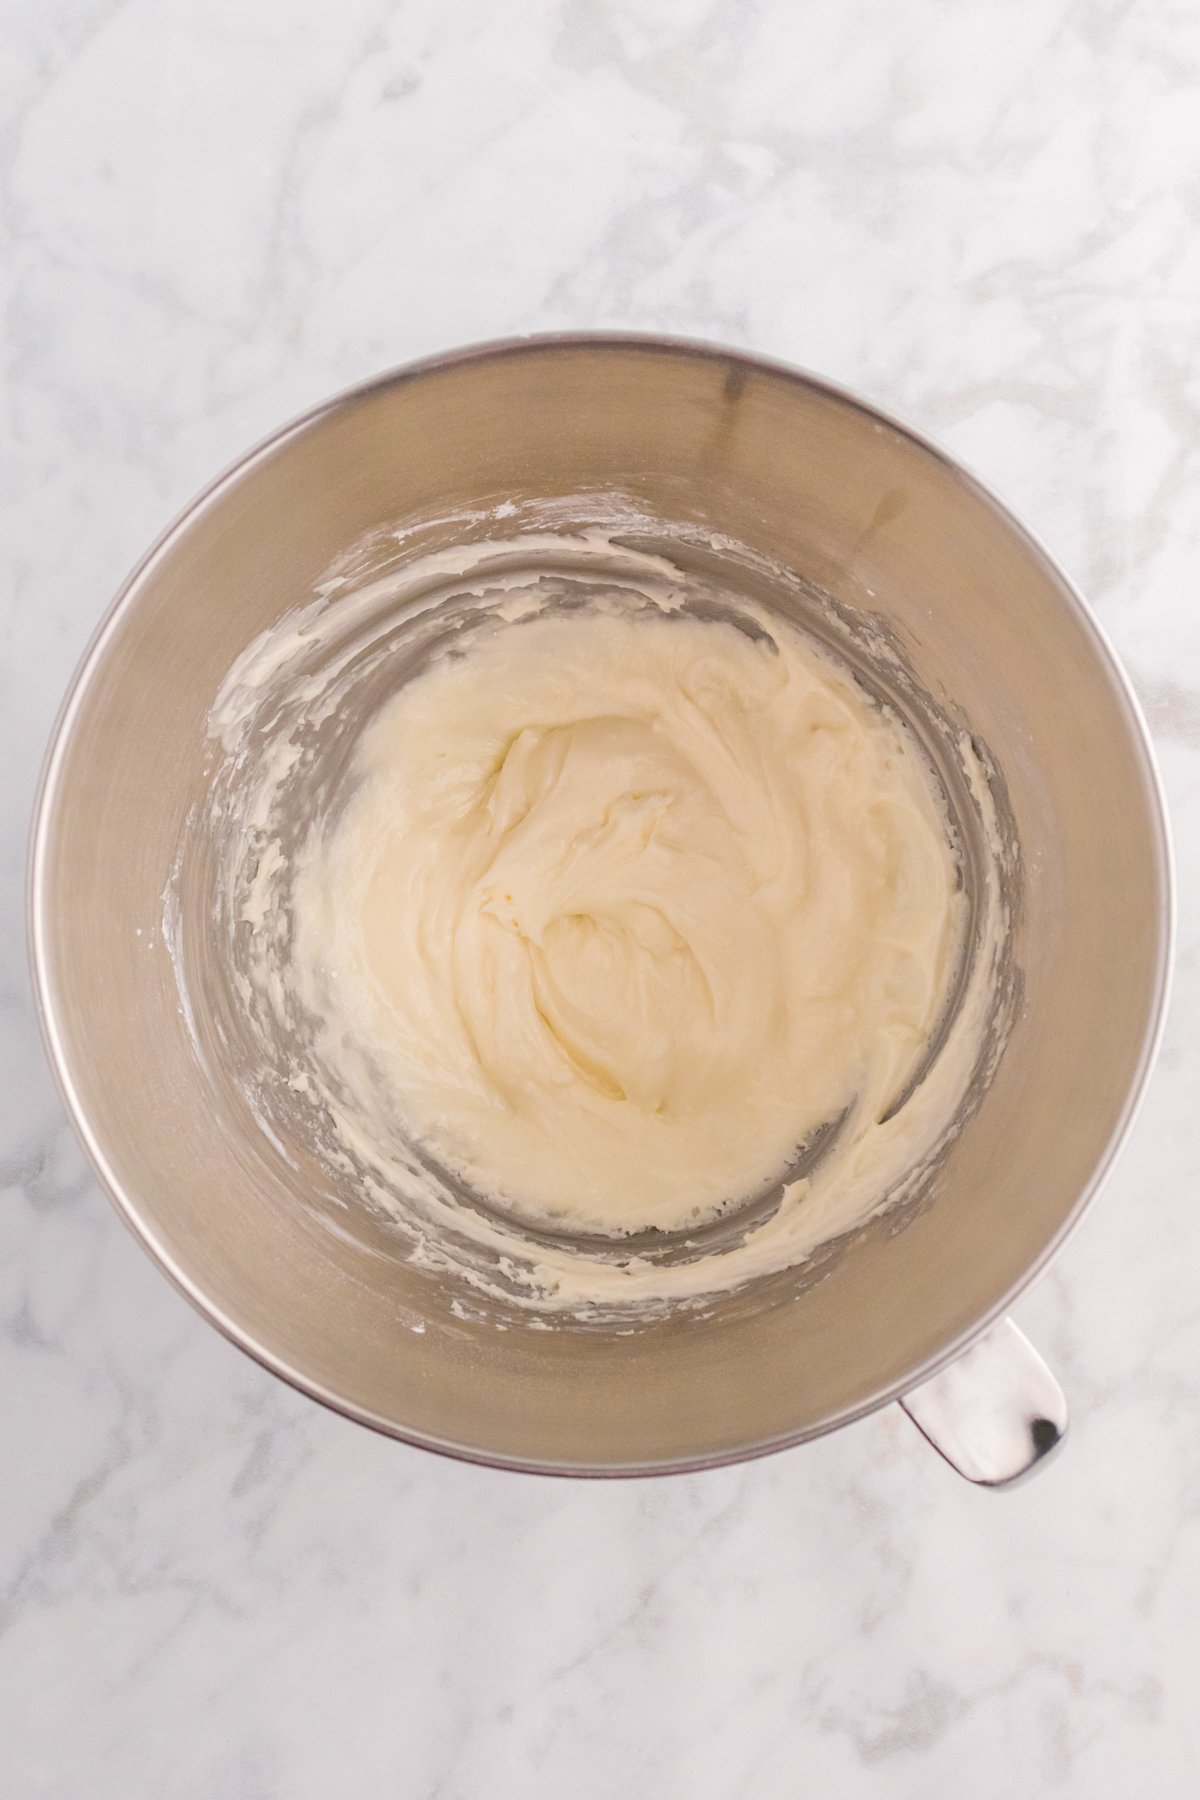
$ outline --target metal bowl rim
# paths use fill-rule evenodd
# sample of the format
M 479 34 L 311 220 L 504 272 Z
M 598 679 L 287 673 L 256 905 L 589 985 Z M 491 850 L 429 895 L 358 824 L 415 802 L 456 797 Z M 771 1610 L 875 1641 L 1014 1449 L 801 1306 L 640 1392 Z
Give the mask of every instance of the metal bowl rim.
M 743 1462 L 806 1442 L 867 1416 L 939 1372 L 990 1329 L 1045 1271 L 1094 1202 L 1133 1128 L 1162 1039 L 1173 967 L 1177 908 L 1175 866 L 1161 774 L 1140 702 L 1106 632 L 1074 583 L 1039 538 L 994 491 L 933 439 L 836 382 L 787 362 L 687 336 L 616 332 L 560 332 L 484 341 L 399 366 L 324 399 L 271 433 L 235 460 L 178 513 L 122 583 L 80 658 L 52 729 L 34 802 L 27 868 L 27 943 L 36 1009 L 47 1056 L 69 1120 L 102 1186 L 126 1225 L 179 1291 L 223 1335 L 270 1372 L 338 1414 L 406 1443 L 463 1461 L 521 1472 L 574 1477 L 634 1477 L 690 1472 Z M 1160 897 L 1157 954 L 1151 1001 L 1134 1076 L 1114 1128 L 1070 1214 L 1022 1275 L 993 1306 L 935 1353 L 863 1400 L 806 1428 L 702 1456 L 629 1464 L 550 1463 L 482 1452 L 472 1446 L 408 1430 L 325 1387 L 275 1354 L 224 1312 L 162 1244 L 108 1163 L 73 1081 L 48 978 L 46 868 L 62 768 L 76 717 L 101 664 L 106 643 L 177 539 L 249 472 L 292 438 L 319 426 L 323 420 L 385 390 L 449 370 L 506 356 L 572 350 L 676 354 L 726 364 L 824 394 L 873 424 L 894 431 L 944 467 L 1028 547 L 1060 589 L 1124 708 L 1135 753 L 1140 759 L 1156 840 Z

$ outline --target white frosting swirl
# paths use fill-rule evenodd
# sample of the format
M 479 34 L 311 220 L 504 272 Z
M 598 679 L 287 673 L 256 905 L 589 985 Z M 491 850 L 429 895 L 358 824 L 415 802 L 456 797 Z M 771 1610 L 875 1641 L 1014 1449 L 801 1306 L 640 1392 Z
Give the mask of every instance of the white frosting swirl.
M 943 1008 L 960 947 L 962 895 L 947 827 L 917 745 L 825 655 L 789 629 L 753 637 L 731 624 L 612 610 L 513 622 L 407 684 L 370 723 L 356 750 L 356 790 L 336 828 L 311 840 L 295 871 L 293 974 L 303 1004 L 322 1022 L 318 1048 L 330 1064 L 349 1041 L 364 1049 L 408 1130 L 479 1193 L 519 1214 L 593 1233 L 686 1229 L 779 1180 L 816 1131 L 852 1111 L 848 1142 L 873 1129 L 905 1084 Z
M 896 1198 L 915 1193 L 1001 1050 L 1014 988 L 996 1000 L 1008 933 L 989 780 L 970 743 L 929 714 L 955 762 L 956 807 L 972 813 L 970 894 L 941 782 L 909 729 L 826 647 L 760 604 L 590 527 L 478 541 L 416 557 L 362 552 L 363 577 L 334 572 L 314 600 L 254 642 L 231 671 L 212 711 L 216 934 L 230 933 L 221 1042 L 237 1042 L 243 1087 L 273 1144 L 300 1146 L 337 1207 L 380 1207 L 401 1227 L 398 1250 L 457 1279 L 459 1292 L 538 1313 L 645 1316 L 795 1265 Z M 722 558 L 750 554 L 713 539 Z

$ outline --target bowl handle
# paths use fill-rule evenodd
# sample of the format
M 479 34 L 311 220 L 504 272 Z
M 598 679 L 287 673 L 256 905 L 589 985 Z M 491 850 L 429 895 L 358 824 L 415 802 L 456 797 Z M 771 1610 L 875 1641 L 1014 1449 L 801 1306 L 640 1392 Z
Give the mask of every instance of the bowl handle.
M 942 1371 L 901 1398 L 900 1405 L 935 1449 L 967 1480 L 989 1487 L 1011 1486 L 1042 1465 L 1065 1438 L 1068 1420 L 1067 1403 L 1057 1380 L 1017 1326 L 1007 1317 Z

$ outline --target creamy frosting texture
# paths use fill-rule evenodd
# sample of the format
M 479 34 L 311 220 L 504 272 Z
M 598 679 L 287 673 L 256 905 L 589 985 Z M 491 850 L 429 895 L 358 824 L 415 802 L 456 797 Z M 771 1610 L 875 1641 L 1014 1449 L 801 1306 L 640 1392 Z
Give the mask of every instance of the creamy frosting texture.
M 357 740 L 349 801 L 295 856 L 289 981 L 316 1031 L 317 1056 L 376 1119 L 388 1111 L 439 1167 L 505 1214 L 572 1233 L 685 1232 L 794 1175 L 823 1133 L 859 1164 L 917 1074 L 944 1008 L 963 945 L 964 897 L 950 831 L 929 769 L 910 734 L 814 642 L 773 619 L 708 620 L 611 601 L 604 606 L 498 621 L 458 654 L 444 655 L 384 703 Z
M 310 596 L 248 643 L 213 699 L 204 831 L 208 916 L 182 909 L 181 863 L 164 893 L 164 924 L 184 1011 L 214 1082 L 235 1081 L 294 1204 L 431 1272 L 430 1304 L 542 1329 L 562 1318 L 636 1326 L 798 1266 L 884 1210 L 919 1205 L 997 1065 L 1020 994 L 1012 963 L 1010 895 L 1019 892 L 1015 845 L 986 750 L 917 681 L 886 627 L 844 608 L 735 540 L 645 515 L 631 498 L 606 491 L 420 522 L 352 545 Z

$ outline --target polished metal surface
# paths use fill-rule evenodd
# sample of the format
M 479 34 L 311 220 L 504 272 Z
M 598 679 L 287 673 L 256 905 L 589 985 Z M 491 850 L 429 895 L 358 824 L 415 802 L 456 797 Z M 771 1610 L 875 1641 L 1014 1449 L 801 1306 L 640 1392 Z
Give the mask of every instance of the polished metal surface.
M 1126 1132 L 1158 1039 L 1172 938 L 1169 852 L 1156 775 L 1135 701 L 1092 619 L 1060 570 L 989 494 L 932 446 L 844 393 L 790 370 L 699 345 L 648 339 L 556 338 L 486 347 L 405 370 L 330 403 L 282 432 L 218 482 L 166 535 L 121 593 L 81 666 L 47 761 L 31 863 L 31 943 L 47 1044 L 70 1110 L 100 1176 L 141 1241 L 209 1318 L 270 1368 L 353 1417 L 432 1448 L 513 1466 L 574 1473 L 627 1473 L 704 1466 L 801 1441 L 917 1388 L 993 1323 L 1047 1260 L 1094 1193 Z M 181 842 L 203 834 L 208 710 L 228 666 L 249 641 L 305 597 L 339 554 L 370 532 L 463 509 L 609 488 L 632 494 L 653 514 L 717 527 L 786 565 L 894 635 L 926 690 L 959 709 L 999 766 L 1023 851 L 1024 883 L 1014 942 L 1023 998 L 999 1071 L 945 1161 L 927 1204 L 898 1231 L 885 1216 L 810 1285 L 773 1282 L 704 1318 L 678 1317 L 627 1336 L 584 1327 L 531 1332 L 453 1316 L 443 1278 L 403 1261 L 388 1230 L 361 1208 L 330 1214 L 248 1114 L 234 1085 L 200 1068 L 162 937 L 163 893 Z
M 1062 1445 L 1068 1425 L 1067 1402 L 1055 1377 L 1015 1324 L 1006 1318 L 937 1375 L 902 1397 L 901 1406 L 928 1440 L 960 1475 L 977 1484 L 996 1488 L 1014 1485 L 1043 1464 Z

